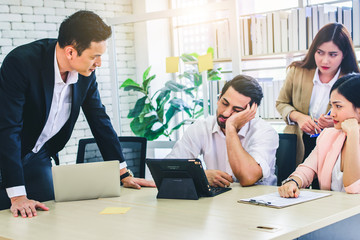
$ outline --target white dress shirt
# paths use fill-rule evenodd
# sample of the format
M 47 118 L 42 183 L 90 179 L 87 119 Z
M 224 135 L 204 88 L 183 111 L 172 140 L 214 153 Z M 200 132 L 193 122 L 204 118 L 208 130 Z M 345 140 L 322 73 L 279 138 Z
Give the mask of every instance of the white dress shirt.
M 64 125 L 69 118 L 70 117 L 72 101 L 72 91 L 71 84 L 75 84 L 78 80 L 78 74 L 76 71 L 68 72 L 66 83 L 62 80 L 58 64 L 56 58 L 56 49 L 55 52 L 54 66 L 55 74 L 55 79 L 53 96 L 51 105 L 48 117 L 45 125 L 41 134 L 31 152 L 37 153 L 47 141 L 57 134 Z
M 198 158 L 201 154 L 203 157 L 203 161 L 205 169 L 216 169 L 226 172 L 232 176 L 235 181 L 238 181 L 232 171 L 228 158 L 225 135 L 221 130 L 216 120 L 216 116 L 211 116 L 205 119 L 199 119 L 193 124 L 189 126 L 184 135 L 176 144 L 167 158 Z M 256 118 L 247 123 L 238 133 L 243 148 L 252 156 L 262 169 L 263 178 L 258 181 L 257 184 L 272 185 L 276 185 L 275 166 L 275 156 L 279 141 L 278 134 L 270 124 L 260 118 Z
M 321 113 L 322 114 L 326 114 L 326 112 L 329 102 L 329 98 L 330 91 L 332 87 L 337 80 L 339 76 L 340 72 L 340 67 L 334 77 L 327 83 L 322 83 L 320 80 L 318 67 L 315 72 L 314 78 L 313 81 L 314 85 L 313 87 L 312 94 L 309 107 L 309 112 L 312 117 L 317 119 L 320 118 Z

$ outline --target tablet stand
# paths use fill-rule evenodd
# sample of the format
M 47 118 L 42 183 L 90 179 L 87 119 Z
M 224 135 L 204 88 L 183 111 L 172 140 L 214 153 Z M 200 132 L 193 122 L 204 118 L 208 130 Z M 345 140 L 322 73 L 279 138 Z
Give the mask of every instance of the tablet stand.
M 193 179 L 191 178 L 163 178 L 162 182 L 157 195 L 157 198 L 174 199 L 185 199 L 198 200 L 199 198 L 198 194 L 197 194 Z

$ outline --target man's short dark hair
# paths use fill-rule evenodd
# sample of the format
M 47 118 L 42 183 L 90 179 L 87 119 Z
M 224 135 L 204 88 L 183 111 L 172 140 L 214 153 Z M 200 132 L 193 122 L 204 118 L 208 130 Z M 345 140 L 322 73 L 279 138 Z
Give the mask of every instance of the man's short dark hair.
M 96 14 L 94 12 L 81 10 L 73 14 L 67 18 L 62 22 L 60 26 L 58 38 L 58 42 L 61 48 L 72 44 L 80 56 L 85 49 L 89 48 L 92 42 L 99 42 L 107 40 L 111 35 L 111 27 L 105 24 L 101 18 Z
M 249 76 L 245 75 L 237 75 L 237 76 L 232 79 L 232 80 L 227 82 L 224 86 L 221 93 L 220 98 L 227 91 L 229 87 L 231 87 L 239 93 L 243 95 L 251 98 L 250 104 L 251 106 L 254 102 L 255 103 L 259 106 L 262 98 L 263 98 L 263 94 L 262 89 L 257 80 Z

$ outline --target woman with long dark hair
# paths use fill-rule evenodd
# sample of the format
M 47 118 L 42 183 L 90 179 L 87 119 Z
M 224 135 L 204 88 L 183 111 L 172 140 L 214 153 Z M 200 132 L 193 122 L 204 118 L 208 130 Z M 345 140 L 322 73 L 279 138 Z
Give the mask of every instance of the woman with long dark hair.
M 324 128 L 333 127 L 333 122 L 330 116 L 329 93 L 331 88 L 338 78 L 352 72 L 358 73 L 359 69 L 352 42 L 351 37 L 344 25 L 337 23 L 330 23 L 321 28 L 315 37 L 304 59 L 300 61 L 296 61 L 290 64 L 288 71 L 286 80 L 279 94 L 276 104 L 276 108 L 288 125 L 284 131 L 288 133 L 296 133 L 298 137 L 297 146 L 297 164 L 300 164 L 310 153 L 314 149 L 316 142 L 316 137 Z

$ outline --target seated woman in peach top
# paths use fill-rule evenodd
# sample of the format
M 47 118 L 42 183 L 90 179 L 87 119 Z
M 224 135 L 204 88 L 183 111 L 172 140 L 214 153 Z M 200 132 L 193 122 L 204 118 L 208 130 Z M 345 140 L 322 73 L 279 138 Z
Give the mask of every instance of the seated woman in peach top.
M 282 185 L 278 190 L 281 197 L 298 197 L 300 193 L 299 189 L 310 185 L 315 177 L 319 179 L 320 189 L 325 190 L 341 191 L 349 193 L 360 193 L 360 143 L 359 139 L 360 109 L 360 74 L 349 74 L 337 80 L 331 89 L 330 93 L 331 113 L 334 123 L 334 128 L 327 128 L 319 135 L 315 148 L 304 162 L 298 166 L 288 179 L 284 180 Z

